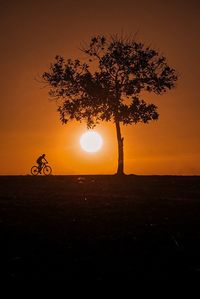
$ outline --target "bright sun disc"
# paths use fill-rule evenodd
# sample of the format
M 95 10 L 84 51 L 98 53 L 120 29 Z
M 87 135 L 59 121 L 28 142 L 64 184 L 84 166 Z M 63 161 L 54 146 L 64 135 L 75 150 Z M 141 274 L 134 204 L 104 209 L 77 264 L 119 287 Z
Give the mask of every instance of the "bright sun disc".
M 88 131 L 81 136 L 80 140 L 80 144 L 82 149 L 87 152 L 94 153 L 92 152 L 97 152 L 102 146 L 103 142 L 102 138 L 99 133 L 98 133 L 94 131 Z

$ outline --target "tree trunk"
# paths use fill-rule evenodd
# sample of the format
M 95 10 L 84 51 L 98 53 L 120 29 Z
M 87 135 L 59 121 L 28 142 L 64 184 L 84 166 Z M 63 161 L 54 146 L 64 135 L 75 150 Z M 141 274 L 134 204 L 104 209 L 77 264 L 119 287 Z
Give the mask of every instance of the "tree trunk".
M 118 164 L 117 175 L 124 175 L 124 160 L 123 143 L 123 139 L 125 139 L 121 137 L 121 133 L 119 120 L 115 122 L 116 126 L 117 137 L 118 145 Z

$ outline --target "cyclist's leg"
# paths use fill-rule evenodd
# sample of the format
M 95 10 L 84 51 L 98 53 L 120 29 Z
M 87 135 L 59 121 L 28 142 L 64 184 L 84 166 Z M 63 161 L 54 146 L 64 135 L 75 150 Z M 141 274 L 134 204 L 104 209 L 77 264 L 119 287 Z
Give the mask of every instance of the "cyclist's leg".
M 41 172 L 43 163 L 38 163 L 38 168 L 40 174 Z

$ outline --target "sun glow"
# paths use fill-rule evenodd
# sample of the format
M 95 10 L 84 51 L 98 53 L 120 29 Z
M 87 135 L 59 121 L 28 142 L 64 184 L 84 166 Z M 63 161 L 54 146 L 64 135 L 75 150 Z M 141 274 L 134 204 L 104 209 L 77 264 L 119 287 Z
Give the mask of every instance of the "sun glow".
M 82 149 L 87 152 L 92 153 L 96 152 L 100 150 L 103 144 L 103 141 L 101 135 L 95 131 L 89 131 L 83 134 L 82 135 L 80 139 L 80 144 Z

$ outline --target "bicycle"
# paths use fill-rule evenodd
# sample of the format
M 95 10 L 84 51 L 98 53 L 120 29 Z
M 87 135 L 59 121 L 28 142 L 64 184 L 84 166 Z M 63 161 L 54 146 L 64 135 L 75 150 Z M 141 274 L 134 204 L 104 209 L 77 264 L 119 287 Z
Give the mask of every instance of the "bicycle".
M 44 175 L 47 176 L 51 175 L 52 172 L 52 168 L 48 165 L 47 166 L 48 162 L 44 162 L 41 169 L 39 171 L 39 167 L 35 165 L 31 168 L 31 173 L 33 176 L 37 176 L 38 174 L 42 174 L 42 171 Z

